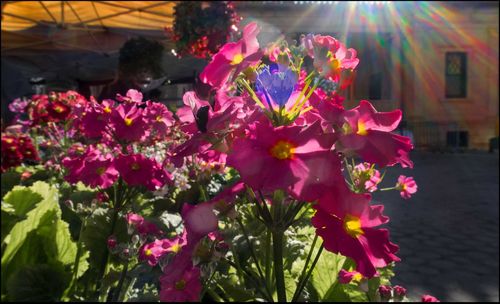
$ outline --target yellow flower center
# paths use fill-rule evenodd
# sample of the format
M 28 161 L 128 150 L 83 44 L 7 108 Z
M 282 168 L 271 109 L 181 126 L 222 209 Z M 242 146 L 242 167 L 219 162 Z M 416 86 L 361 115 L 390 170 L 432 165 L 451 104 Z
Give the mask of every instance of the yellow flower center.
M 349 234 L 351 237 L 356 238 L 364 233 L 362 229 L 361 228 L 361 222 L 359 218 L 355 216 L 349 214 L 345 216 L 344 221 L 343 227 L 347 234 Z
M 172 252 L 177 253 L 180 251 L 181 247 L 178 243 L 176 244 L 174 244 L 171 248 Z
M 402 191 L 406 191 L 407 189 L 407 185 L 405 184 L 401 184 L 401 189 Z
M 183 279 L 180 280 L 175 283 L 175 289 L 180 290 L 184 290 L 186 285 L 186 281 Z
M 10 147 L 11 152 L 12 151 L 15 151 L 17 149 L 15 148 L 17 147 L 14 146 Z
M 352 280 L 356 282 L 360 282 L 361 281 L 363 277 L 360 273 L 356 273 L 353 277 Z
M 358 129 L 357 134 L 362 136 L 366 136 L 368 133 L 368 129 L 367 131 L 365 123 L 362 120 L 358 120 Z
M 13 141 L 14 140 L 10 138 L 6 138 L 8 139 L 5 139 L 6 143 L 11 144 Z
M 244 58 L 242 54 L 236 54 L 233 58 L 232 62 L 231 60 L 231 65 L 236 65 L 240 64 L 243 60 Z
M 131 165 L 131 169 L 134 170 L 139 170 L 140 169 L 140 165 L 136 163 L 134 163 Z
M 65 109 L 61 106 L 55 106 L 54 109 L 57 113 L 62 113 L 64 110 Z
M 270 154 L 274 157 L 281 160 L 288 159 L 292 159 L 295 151 L 295 146 L 291 143 L 287 141 L 283 140 L 279 140 L 270 150 Z
M 151 249 L 147 249 L 146 251 L 145 249 L 145 255 L 147 256 L 151 256 L 152 254 L 152 250 Z
M 105 172 L 106 168 L 104 167 L 100 167 L 96 169 L 96 173 L 99 175 L 101 175 Z
M 157 123 L 158 122 L 161 122 L 162 118 L 162 116 L 158 115 L 156 118 Z
M 335 71 L 340 68 L 341 62 L 339 59 L 332 59 L 330 62 L 331 69 Z
M 133 121 L 131 120 L 133 119 L 131 119 L 127 117 L 127 118 L 124 119 L 125 125 L 127 126 L 131 126 Z
M 104 108 L 104 112 L 109 113 L 111 113 L 111 110 L 109 106 L 107 106 Z

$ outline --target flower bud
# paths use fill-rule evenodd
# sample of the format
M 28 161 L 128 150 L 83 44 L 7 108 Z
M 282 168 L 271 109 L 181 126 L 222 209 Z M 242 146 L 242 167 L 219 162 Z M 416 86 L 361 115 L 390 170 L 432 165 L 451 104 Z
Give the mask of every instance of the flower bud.
M 65 200 L 64 203 L 69 209 L 73 209 L 74 207 L 72 200 Z
M 109 237 L 107 241 L 107 245 L 110 250 L 116 247 L 117 243 L 117 240 L 115 236 L 113 235 Z
M 404 297 L 405 296 L 407 291 L 406 288 L 405 288 L 401 286 L 397 285 L 393 287 L 394 293 L 394 295 L 400 298 Z
M 391 298 L 391 294 L 392 288 L 389 286 L 385 285 L 381 285 L 378 290 L 380 294 L 382 301 L 387 301 Z

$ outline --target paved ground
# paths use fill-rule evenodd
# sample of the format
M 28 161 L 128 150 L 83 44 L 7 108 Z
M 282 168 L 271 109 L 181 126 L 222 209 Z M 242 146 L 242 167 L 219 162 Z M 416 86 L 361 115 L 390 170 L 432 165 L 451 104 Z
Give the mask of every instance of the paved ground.
M 396 267 L 396 276 L 393 280 L 393 284 L 399 284 L 407 288 L 411 298 L 419 302 L 421 294 L 432 294 L 442 301 L 499 301 L 499 154 L 478 153 L 458 153 L 454 154 L 426 153 L 421 152 L 411 155 L 416 167 L 412 170 L 399 168 L 388 171 L 381 186 L 388 187 L 401 174 L 414 177 L 419 187 L 417 194 L 409 200 L 401 199 L 398 192 L 390 191 L 375 194 L 374 199 L 385 203 L 385 212 L 391 219 L 388 227 L 391 232 L 391 240 L 400 246 L 399 256 L 403 260 Z

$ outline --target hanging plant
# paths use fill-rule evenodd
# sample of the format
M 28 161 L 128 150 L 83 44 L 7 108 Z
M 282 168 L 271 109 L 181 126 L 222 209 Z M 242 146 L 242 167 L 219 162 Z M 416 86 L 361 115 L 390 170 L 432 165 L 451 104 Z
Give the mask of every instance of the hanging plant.
M 237 25 L 241 18 L 237 17 L 232 3 L 227 1 L 215 1 L 211 2 L 203 1 L 181 1 L 175 7 L 175 17 L 174 26 L 165 28 L 167 36 L 175 42 L 175 49 L 172 53 L 179 57 L 190 55 L 200 58 L 208 59 L 216 53 L 230 38 L 232 32 L 237 31 Z

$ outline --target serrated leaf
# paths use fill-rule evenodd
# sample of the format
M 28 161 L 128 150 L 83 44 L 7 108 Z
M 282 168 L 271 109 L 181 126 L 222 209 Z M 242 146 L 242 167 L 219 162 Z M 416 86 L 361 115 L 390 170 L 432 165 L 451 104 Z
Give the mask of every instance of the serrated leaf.
M 329 291 L 334 288 L 337 281 L 339 271 L 341 270 L 346 258 L 342 256 L 323 250 L 323 251 L 313 271 L 311 279 L 312 284 L 317 292 L 319 300 L 324 300 Z
M 25 217 L 26 213 L 33 209 L 37 203 L 39 203 L 43 198 L 39 193 L 34 192 L 29 188 L 22 186 L 15 186 L 10 192 L 5 195 L 2 202 L 2 211 L 8 212 L 13 210 L 13 213 L 19 217 Z
M 48 184 L 41 182 L 37 182 L 30 188 L 35 192 L 41 195 L 44 198 L 37 204 L 35 208 L 28 212 L 26 219 L 15 224 L 10 233 L 10 238 L 3 253 L 1 263 L 2 267 L 12 259 L 22 245 L 29 233 L 37 229 L 46 213 L 52 211 L 59 212 L 60 216 L 60 211 L 57 199 L 57 191 L 55 188 L 51 188 Z
M 87 220 L 80 237 L 80 240 L 90 252 L 89 261 L 91 265 L 100 265 L 104 256 L 108 252 L 107 244 L 107 240 L 111 233 L 113 210 L 101 208 L 97 208 Z M 124 242 L 127 238 L 127 229 L 125 221 L 117 216 L 115 230 L 114 234 L 119 242 Z

